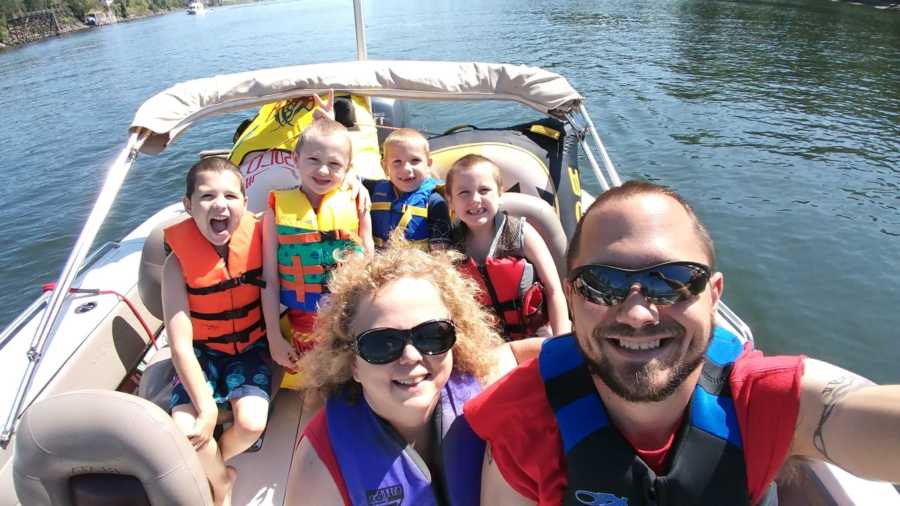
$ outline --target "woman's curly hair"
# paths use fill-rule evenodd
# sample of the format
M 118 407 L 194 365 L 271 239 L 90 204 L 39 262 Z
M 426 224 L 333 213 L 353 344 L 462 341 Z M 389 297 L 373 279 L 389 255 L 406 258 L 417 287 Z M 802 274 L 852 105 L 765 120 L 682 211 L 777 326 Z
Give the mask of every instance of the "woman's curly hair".
M 400 278 L 428 279 L 436 286 L 457 330 L 457 340 L 453 348 L 454 370 L 469 373 L 482 380 L 496 365 L 495 354 L 491 351 L 504 343 L 493 326 L 493 320 L 477 300 L 478 286 L 474 280 L 460 274 L 455 265 L 463 256 L 455 251 L 425 252 L 394 234 L 389 242 L 389 246 L 371 258 L 358 254 L 348 255 L 333 272 L 328 285 L 330 292 L 318 313 L 312 338 L 317 344 L 299 363 L 305 388 L 318 388 L 327 395 L 348 388 L 358 391 L 358 387 L 352 379 L 351 364 L 355 357 L 352 347 L 353 337 L 350 328 L 361 299 L 391 282 Z

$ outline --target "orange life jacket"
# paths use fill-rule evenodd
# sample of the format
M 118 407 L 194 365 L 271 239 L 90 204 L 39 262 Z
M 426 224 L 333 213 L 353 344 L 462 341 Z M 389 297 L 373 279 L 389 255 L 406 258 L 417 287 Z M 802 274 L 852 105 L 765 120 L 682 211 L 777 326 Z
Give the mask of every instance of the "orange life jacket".
M 251 213 L 245 213 L 228 244 L 228 265 L 198 229 L 193 219 L 187 219 L 164 230 L 165 240 L 180 262 L 186 284 L 194 340 L 209 348 L 231 354 L 239 353 L 266 335 L 262 314 L 260 289 L 266 285 L 262 277 L 262 240 L 259 222 Z

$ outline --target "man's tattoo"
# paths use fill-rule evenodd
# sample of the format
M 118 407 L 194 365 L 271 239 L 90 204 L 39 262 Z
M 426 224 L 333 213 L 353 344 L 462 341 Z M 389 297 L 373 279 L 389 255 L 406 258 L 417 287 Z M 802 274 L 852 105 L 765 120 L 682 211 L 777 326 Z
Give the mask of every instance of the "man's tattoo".
M 829 461 L 835 463 L 828 454 L 826 448 L 823 432 L 825 424 L 833 414 L 838 403 L 846 397 L 849 393 L 873 384 L 865 379 L 854 375 L 838 377 L 828 382 L 822 391 L 822 395 L 825 402 L 823 410 L 816 429 L 814 433 L 814 444 L 819 453 Z

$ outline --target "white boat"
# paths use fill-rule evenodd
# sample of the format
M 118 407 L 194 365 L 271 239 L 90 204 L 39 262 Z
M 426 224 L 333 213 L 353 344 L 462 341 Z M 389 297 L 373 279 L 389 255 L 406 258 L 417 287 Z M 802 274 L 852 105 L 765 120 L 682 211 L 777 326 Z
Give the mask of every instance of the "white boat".
M 192 15 L 200 15 L 205 14 L 210 11 L 206 7 L 204 3 L 200 1 L 194 1 L 189 4 L 187 8 L 187 14 Z
M 126 144 L 111 166 L 96 203 L 66 263 L 55 289 L 41 296 L 0 334 L 0 367 L 7 380 L 0 396 L 0 407 L 8 413 L 0 440 L 0 504 L 85 504 L 98 494 L 118 495 L 119 504 L 210 504 L 209 490 L 195 453 L 164 411 L 138 394 L 154 400 L 170 376 L 159 297 L 159 276 L 162 262 L 161 227 L 186 216 L 179 203 L 164 207 L 121 240 L 87 253 L 127 174 L 140 153 L 157 154 L 168 148 L 186 129 L 213 116 L 337 90 L 391 108 L 392 101 L 513 101 L 534 110 L 541 120 L 514 129 L 454 131 L 433 141 L 437 172 L 447 169 L 443 158 L 457 157 L 460 150 L 488 149 L 504 171 L 505 187 L 518 184 L 520 192 L 506 193 L 502 205 L 513 214 L 526 214 L 545 238 L 561 268 L 565 241 L 580 208 L 592 198 L 581 190 L 576 155 L 565 164 L 550 162 L 548 171 L 521 171 L 521 158 L 535 158 L 521 139 L 547 138 L 566 139 L 570 156 L 580 150 L 603 191 L 621 181 L 587 112 L 582 98 L 561 75 L 528 66 L 483 63 L 362 61 L 294 66 L 220 76 L 180 83 L 150 98 L 139 108 L 130 127 Z M 293 391 L 283 389 L 275 396 L 266 433 L 258 450 L 246 452 L 229 462 L 240 472 L 233 494 L 233 504 L 281 505 L 301 415 L 301 398 Z M 891 485 L 861 480 L 825 463 L 795 460 L 787 465 L 794 479 L 780 482 L 781 504 L 900 504 L 900 497 Z M 295 183 L 276 168 L 252 180 L 257 193 Z M 723 304 L 718 319 L 745 339 L 752 340 L 750 329 Z M 373 117 L 357 116 L 352 131 L 357 136 L 377 135 L 379 127 Z M 381 177 L 380 168 L 360 162 L 353 169 L 365 176 Z

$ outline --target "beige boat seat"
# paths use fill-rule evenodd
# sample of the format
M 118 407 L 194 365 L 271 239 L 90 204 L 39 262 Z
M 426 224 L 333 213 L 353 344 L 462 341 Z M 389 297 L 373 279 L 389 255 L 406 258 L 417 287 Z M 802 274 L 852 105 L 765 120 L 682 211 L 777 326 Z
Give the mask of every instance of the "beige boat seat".
M 13 468 L 15 490 L 21 504 L 31 506 L 85 506 L 206 505 L 213 503 L 205 474 L 194 450 L 167 414 L 151 403 L 136 396 L 113 391 L 93 390 L 79 390 L 51 397 L 37 402 L 25 412 L 16 435 Z
M 163 229 L 190 218 L 186 213 L 164 221 L 154 227 L 144 242 L 139 269 L 138 291 L 142 301 L 149 312 L 159 320 L 163 320 L 163 316 L 161 296 L 161 282 L 163 265 L 169 253 L 165 246 Z
M 562 279 L 565 275 L 565 255 L 567 244 L 566 236 L 558 217 L 554 208 L 541 198 L 521 193 L 507 192 L 501 195 L 500 209 L 506 211 L 509 215 L 523 217 L 534 227 L 544 240 L 555 261 L 557 271 Z

